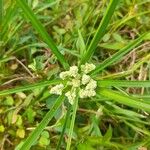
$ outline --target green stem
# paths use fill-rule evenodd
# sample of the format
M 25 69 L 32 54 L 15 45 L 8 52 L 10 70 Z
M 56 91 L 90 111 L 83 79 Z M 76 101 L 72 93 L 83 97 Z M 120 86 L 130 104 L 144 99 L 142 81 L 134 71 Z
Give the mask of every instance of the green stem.
M 67 109 L 68 107 L 67 113 L 65 119 L 64 126 L 63 124 L 63 129 L 61 133 L 60 137 L 56 150 L 59 150 L 61 145 L 61 141 L 62 142 L 65 131 L 66 127 L 69 117 L 71 109 L 71 106 L 68 101 L 68 104 Z
M 66 150 L 70 150 L 72 137 L 73 133 L 74 125 L 75 121 L 76 113 L 78 106 L 78 96 L 75 100 L 75 102 L 73 106 L 73 112 L 70 126 L 68 138 L 67 142 L 67 146 Z

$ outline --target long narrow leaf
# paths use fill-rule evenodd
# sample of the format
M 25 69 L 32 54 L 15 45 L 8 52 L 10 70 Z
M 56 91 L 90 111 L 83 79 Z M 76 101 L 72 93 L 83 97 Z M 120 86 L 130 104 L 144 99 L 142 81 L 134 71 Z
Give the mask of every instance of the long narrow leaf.
M 12 20 L 13 20 L 17 10 L 17 7 L 16 7 L 14 2 L 12 1 L 10 6 L 9 4 L 9 7 L 5 10 L 6 12 L 4 16 L 3 15 L 3 20 L 1 26 L 2 27 L 1 36 L 2 40 L 6 40 L 5 43 L 8 39 L 7 38 L 8 34 L 7 36 L 8 32 L 8 28 L 12 22 Z
M 134 98 L 127 96 L 123 95 L 112 90 L 107 89 L 103 88 L 104 89 L 99 89 L 98 93 L 102 96 L 108 98 L 108 100 L 112 100 L 121 104 L 122 104 L 135 108 L 140 109 L 145 111 L 150 112 L 150 105 L 146 103 L 145 103 L 139 99 Z
M 37 88 L 41 88 L 49 85 L 56 84 L 62 82 L 61 80 L 53 80 L 51 81 L 45 81 L 37 83 L 24 86 L 22 86 L 17 88 L 5 90 L 0 91 L 0 96 L 2 96 L 15 93 L 24 91 L 31 90 Z
M 98 81 L 98 86 L 101 87 L 108 87 L 112 86 L 121 87 L 150 87 L 150 81 L 133 81 L 119 80 L 100 80 L 102 81 Z
M 68 109 L 66 114 L 64 123 L 63 128 L 61 133 L 60 138 L 57 145 L 56 150 L 60 150 L 61 144 L 63 140 L 64 135 L 68 121 L 70 114 L 71 110 L 71 106 L 69 102 L 68 103 L 67 109 Z
M 98 44 L 104 35 L 107 27 L 112 16 L 119 1 L 120 0 L 110 0 L 110 2 L 102 20 L 92 40 L 88 48 L 81 61 L 81 63 L 84 63 L 90 59 L 94 52 Z
M 3 13 L 3 0 L 0 0 L 0 32 L 1 30 L 0 35 L 0 43 L 2 39 L 1 31 L 2 33 L 2 27 Z M 1 42 L 0 44 L 0 53 L 2 48 L 1 46 Z
M 97 66 L 95 70 L 90 73 L 93 75 L 97 73 L 107 67 L 115 62 L 120 61 L 118 60 L 122 59 L 123 56 L 129 52 L 140 43 L 142 42 L 144 38 L 147 34 L 148 33 L 145 33 L 138 38 L 126 46 L 110 57 L 102 62 L 102 63 Z
M 18 5 L 21 7 L 24 13 L 28 18 L 32 24 L 35 29 L 37 30 L 40 35 L 50 48 L 51 50 L 56 56 L 65 69 L 66 69 L 70 66 L 69 65 L 66 61 L 62 54 L 59 51 L 57 47 L 50 36 L 49 35 L 44 27 L 39 20 L 38 20 L 33 12 L 29 6 L 28 8 L 28 6 L 24 0 L 16 0 Z
M 38 126 L 37 128 L 36 126 L 36 128 L 26 140 L 24 144 L 23 144 L 19 150 L 29 150 L 34 143 L 39 137 L 41 133 L 47 125 L 49 122 L 53 117 L 58 109 L 62 103 L 64 99 L 64 96 L 63 95 L 58 98 L 53 106 L 45 116 Z
M 72 137 L 73 133 L 74 125 L 75 121 L 76 113 L 78 106 L 78 98 L 77 96 L 73 105 L 73 109 L 71 121 L 69 130 L 69 134 L 68 137 L 66 150 L 70 150 Z
M 0 27 L 3 19 L 3 0 L 0 0 Z

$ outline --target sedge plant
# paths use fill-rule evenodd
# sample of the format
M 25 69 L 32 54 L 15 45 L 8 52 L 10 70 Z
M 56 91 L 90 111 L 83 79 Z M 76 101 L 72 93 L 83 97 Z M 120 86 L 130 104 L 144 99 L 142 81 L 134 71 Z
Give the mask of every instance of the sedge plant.
M 72 145 L 76 146 L 77 144 L 75 144 L 74 131 L 75 122 L 77 115 L 77 111 L 80 107 L 81 101 L 90 101 L 94 103 L 99 106 L 98 112 L 105 113 L 109 115 L 113 118 L 123 121 L 124 125 L 125 125 L 131 128 L 135 131 L 139 133 L 147 136 L 147 139 L 141 142 L 136 144 L 136 146 L 148 145 L 150 137 L 150 132 L 145 129 L 140 129 L 140 126 L 136 126 L 136 122 L 147 125 L 147 122 L 142 118 L 146 118 L 146 114 L 150 114 L 150 103 L 143 98 L 137 96 L 133 96 L 124 92 L 123 88 L 140 88 L 138 87 L 146 88 L 150 88 L 150 81 L 135 81 L 121 80 L 117 79 L 113 80 L 110 78 L 106 79 L 100 78 L 101 74 L 108 67 L 120 61 L 125 56 L 141 43 L 143 42 L 148 33 L 140 35 L 111 56 L 104 60 L 103 62 L 94 64 L 93 57 L 95 51 L 98 45 L 101 41 L 107 30 L 108 24 L 109 24 L 117 6 L 120 0 L 110 0 L 106 10 L 100 23 L 91 41 L 85 48 L 83 51 L 80 51 L 79 57 L 74 64 L 68 62 L 64 55 L 60 52 L 57 46 L 44 27 L 37 17 L 28 5 L 25 0 L 16 0 L 16 3 L 22 11 L 25 16 L 30 22 L 43 41 L 46 43 L 51 51 L 56 57 L 61 66 L 63 71 L 60 73 L 58 78 L 45 81 L 12 89 L 4 90 L 0 91 L 0 96 L 3 96 L 19 92 L 21 92 L 43 87 L 50 87 L 49 95 L 58 95 L 58 97 L 55 101 L 53 105 L 49 110 L 41 121 L 28 137 L 16 147 L 16 150 L 29 150 L 35 143 L 40 136 L 43 131 L 47 126 L 53 118 L 60 107 L 66 105 L 66 111 L 64 115 L 64 121 L 59 140 L 55 149 L 60 150 L 64 139 L 65 135 L 67 135 L 65 142 L 65 149 L 68 150 L 72 149 Z M 100 133 L 99 128 L 97 124 L 98 119 L 101 115 L 96 114 L 92 123 L 90 126 L 89 133 L 87 137 L 83 137 L 85 142 L 77 142 L 78 144 L 78 149 L 82 149 L 85 145 L 92 149 L 96 146 L 108 147 L 112 149 L 129 149 L 116 142 L 111 142 L 112 134 L 113 130 L 110 125 L 104 136 Z M 91 131 L 97 129 L 98 136 L 92 137 Z

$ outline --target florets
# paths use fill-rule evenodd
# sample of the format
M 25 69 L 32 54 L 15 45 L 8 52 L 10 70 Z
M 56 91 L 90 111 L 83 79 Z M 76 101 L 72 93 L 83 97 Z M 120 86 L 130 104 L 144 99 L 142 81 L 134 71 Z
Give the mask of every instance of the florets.
M 71 66 L 69 70 L 70 71 L 65 71 L 60 73 L 59 77 L 63 80 L 65 80 L 67 81 L 65 87 L 63 84 L 59 84 L 51 88 L 50 93 L 53 94 L 62 95 L 63 89 L 65 92 L 65 96 L 67 97 L 70 104 L 73 105 L 75 99 L 78 93 L 76 92 L 79 91 L 79 98 L 89 98 L 95 96 L 96 94 L 95 90 L 97 86 L 97 82 L 90 77 L 91 76 L 87 74 L 96 68 L 94 64 L 90 64 L 86 63 L 85 65 L 81 65 L 81 67 L 80 69 L 79 70 L 77 66 Z M 79 71 L 81 69 L 80 73 Z M 76 89 L 78 88 L 79 90 Z
M 62 95 L 62 93 L 64 86 L 63 84 L 59 84 L 51 88 L 50 92 L 51 94 Z

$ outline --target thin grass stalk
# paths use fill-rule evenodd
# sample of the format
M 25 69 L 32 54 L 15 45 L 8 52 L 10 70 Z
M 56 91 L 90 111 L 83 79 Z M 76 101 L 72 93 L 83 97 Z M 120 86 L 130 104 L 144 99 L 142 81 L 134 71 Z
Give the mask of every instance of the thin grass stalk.
M 70 150 L 72 137 L 73 133 L 74 125 L 75 121 L 76 113 L 78 106 L 78 96 L 75 100 L 74 104 L 73 105 L 73 109 L 71 121 L 69 132 L 67 143 L 67 145 L 66 150 Z
M 71 110 L 71 106 L 68 101 L 67 109 L 68 107 L 67 113 L 65 119 L 64 126 L 63 124 L 63 129 L 60 136 L 59 142 L 58 142 L 56 150 L 59 150 L 61 146 L 61 144 L 63 140 L 63 138 L 66 128 L 70 114 Z

